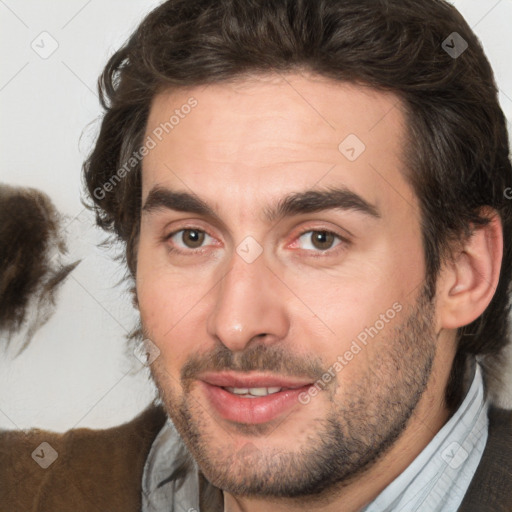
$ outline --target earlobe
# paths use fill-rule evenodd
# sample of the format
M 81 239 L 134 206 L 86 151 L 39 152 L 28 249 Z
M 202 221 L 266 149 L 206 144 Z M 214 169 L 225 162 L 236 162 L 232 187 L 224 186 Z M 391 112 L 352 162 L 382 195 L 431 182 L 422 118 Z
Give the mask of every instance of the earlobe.
M 489 220 L 487 225 L 477 227 L 458 249 L 457 253 L 444 269 L 441 275 L 438 289 L 440 293 L 438 297 L 439 311 L 441 326 L 447 329 L 455 329 L 469 324 L 481 315 L 490 303 L 498 284 L 503 252 L 503 234 L 501 221 L 499 215 L 492 209 L 488 216 Z

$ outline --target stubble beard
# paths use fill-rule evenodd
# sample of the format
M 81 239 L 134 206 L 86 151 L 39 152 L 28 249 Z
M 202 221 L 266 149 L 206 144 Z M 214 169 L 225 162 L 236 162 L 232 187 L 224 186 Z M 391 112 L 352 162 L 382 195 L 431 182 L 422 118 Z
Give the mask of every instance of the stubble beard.
M 236 496 L 286 498 L 325 497 L 346 485 L 367 470 L 384 455 L 404 431 L 427 386 L 431 374 L 436 348 L 436 334 L 433 326 L 434 306 L 423 291 L 403 322 L 393 328 L 386 326 L 392 334 L 379 333 L 370 343 L 378 343 L 383 347 L 380 351 L 372 349 L 374 356 L 372 363 L 357 382 L 352 382 L 343 395 L 345 403 L 337 403 L 331 399 L 328 413 L 314 421 L 316 428 L 311 429 L 303 442 L 285 451 L 277 448 L 261 449 L 249 442 L 241 449 L 235 450 L 230 447 L 231 434 L 217 425 L 217 438 L 213 435 L 211 425 L 215 421 L 193 396 L 193 379 L 185 378 L 187 371 L 182 371 L 182 398 L 178 397 L 166 382 L 171 382 L 165 370 L 158 365 L 158 359 L 152 366 L 152 375 L 166 410 L 202 472 L 213 485 Z M 293 375 L 294 357 L 261 345 L 237 359 L 224 347 L 210 357 L 196 360 L 197 364 L 188 365 L 188 370 L 211 369 L 253 369 L 279 371 Z M 286 428 L 286 417 L 279 426 L 257 425 L 253 426 L 239 425 L 239 434 L 258 438 L 269 435 L 269 442 L 273 431 Z M 313 373 L 324 372 L 318 364 L 303 361 L 297 371 Z M 337 377 L 337 386 L 344 386 L 342 371 Z M 195 371 L 188 371 L 189 378 Z

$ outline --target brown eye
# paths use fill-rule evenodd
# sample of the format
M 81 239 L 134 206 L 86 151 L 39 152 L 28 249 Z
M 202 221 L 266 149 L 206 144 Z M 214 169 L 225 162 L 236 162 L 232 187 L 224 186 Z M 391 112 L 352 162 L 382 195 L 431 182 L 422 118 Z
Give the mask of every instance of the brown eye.
M 340 244 L 342 240 L 339 236 L 332 232 L 321 230 L 311 230 L 303 233 L 299 238 L 301 248 L 304 249 L 316 252 L 322 252 L 327 251 Z
M 205 233 L 202 231 L 194 229 L 184 229 L 182 231 L 181 240 L 183 244 L 187 247 L 192 249 L 200 247 L 204 243 L 205 237 Z
M 201 229 L 191 227 L 180 229 L 166 236 L 165 241 L 169 252 L 176 252 L 176 253 L 190 256 L 200 254 L 209 248 L 218 247 L 215 243 L 215 239 L 205 231 Z
M 312 245 L 316 248 L 320 250 L 327 250 L 332 247 L 336 237 L 333 233 L 331 233 L 324 231 L 313 231 L 311 234 L 311 239 Z

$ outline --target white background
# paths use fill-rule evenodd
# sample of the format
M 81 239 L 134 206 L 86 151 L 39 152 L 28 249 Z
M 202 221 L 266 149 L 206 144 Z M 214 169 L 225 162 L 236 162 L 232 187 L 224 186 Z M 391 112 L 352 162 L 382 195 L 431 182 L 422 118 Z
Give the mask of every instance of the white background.
M 98 127 L 100 111 L 95 82 L 109 56 L 126 40 L 143 16 L 160 2 L 153 0 L 53 0 L 0 0 L 0 181 L 14 185 L 37 187 L 49 194 L 57 208 L 67 216 L 67 230 L 70 235 L 70 261 L 81 258 L 80 264 L 59 291 L 57 312 L 36 335 L 28 349 L 16 359 L 11 352 L 0 352 L 0 428 L 26 428 L 34 426 L 60 431 L 78 427 L 109 427 L 131 419 L 151 401 L 155 392 L 146 372 L 126 347 L 125 335 L 135 326 L 137 318 L 125 286 L 119 284 L 125 272 L 105 250 L 95 247 L 105 237 L 93 224 L 92 216 L 81 205 L 81 165 L 90 148 Z M 511 126 L 512 114 L 512 0 L 459 0 L 454 2 L 480 38 L 496 73 L 502 106 Z M 49 51 L 53 43 L 59 47 L 45 60 L 31 48 L 38 43 L 40 52 Z

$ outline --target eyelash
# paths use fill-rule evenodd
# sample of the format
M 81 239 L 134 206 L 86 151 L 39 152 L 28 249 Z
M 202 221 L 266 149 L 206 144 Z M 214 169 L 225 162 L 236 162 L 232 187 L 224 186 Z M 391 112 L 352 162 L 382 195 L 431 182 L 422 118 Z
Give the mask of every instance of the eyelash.
M 299 239 L 306 234 L 311 233 L 323 233 L 334 236 L 340 242 L 333 247 L 325 250 L 317 250 L 301 249 L 310 253 L 312 253 L 308 256 L 317 258 L 330 256 L 338 254 L 338 252 L 351 244 L 350 240 L 331 230 L 323 229 L 320 228 L 314 229 L 309 228 L 302 231 L 295 237 L 294 241 Z M 168 253 L 175 253 L 185 255 L 199 255 L 205 252 L 205 248 L 201 247 L 196 249 L 191 249 L 183 250 L 175 247 L 169 244 L 169 240 L 178 233 L 188 231 L 198 231 L 212 238 L 215 238 L 205 230 L 194 226 L 189 226 L 187 227 L 183 227 L 168 234 L 163 237 L 163 242 L 167 244 Z
M 191 249 L 183 250 L 175 247 L 171 245 L 169 241 L 170 241 L 172 237 L 181 232 L 190 231 L 196 231 L 204 233 L 212 238 L 214 238 L 213 236 L 209 235 L 209 233 L 203 229 L 197 227 L 191 226 L 187 226 L 174 231 L 163 237 L 163 242 L 167 244 L 167 248 L 169 253 L 175 253 L 185 255 L 191 255 L 204 253 L 204 246 L 196 249 Z
M 331 230 L 319 228 L 321 229 L 313 229 L 309 228 L 302 231 L 295 237 L 295 240 L 299 240 L 303 235 L 310 233 L 324 233 L 329 235 L 333 235 L 338 241 L 339 243 L 328 249 L 324 250 L 315 250 L 301 249 L 308 252 L 310 257 L 318 258 L 331 256 L 336 255 L 350 244 L 350 241 L 346 238 L 335 232 Z

